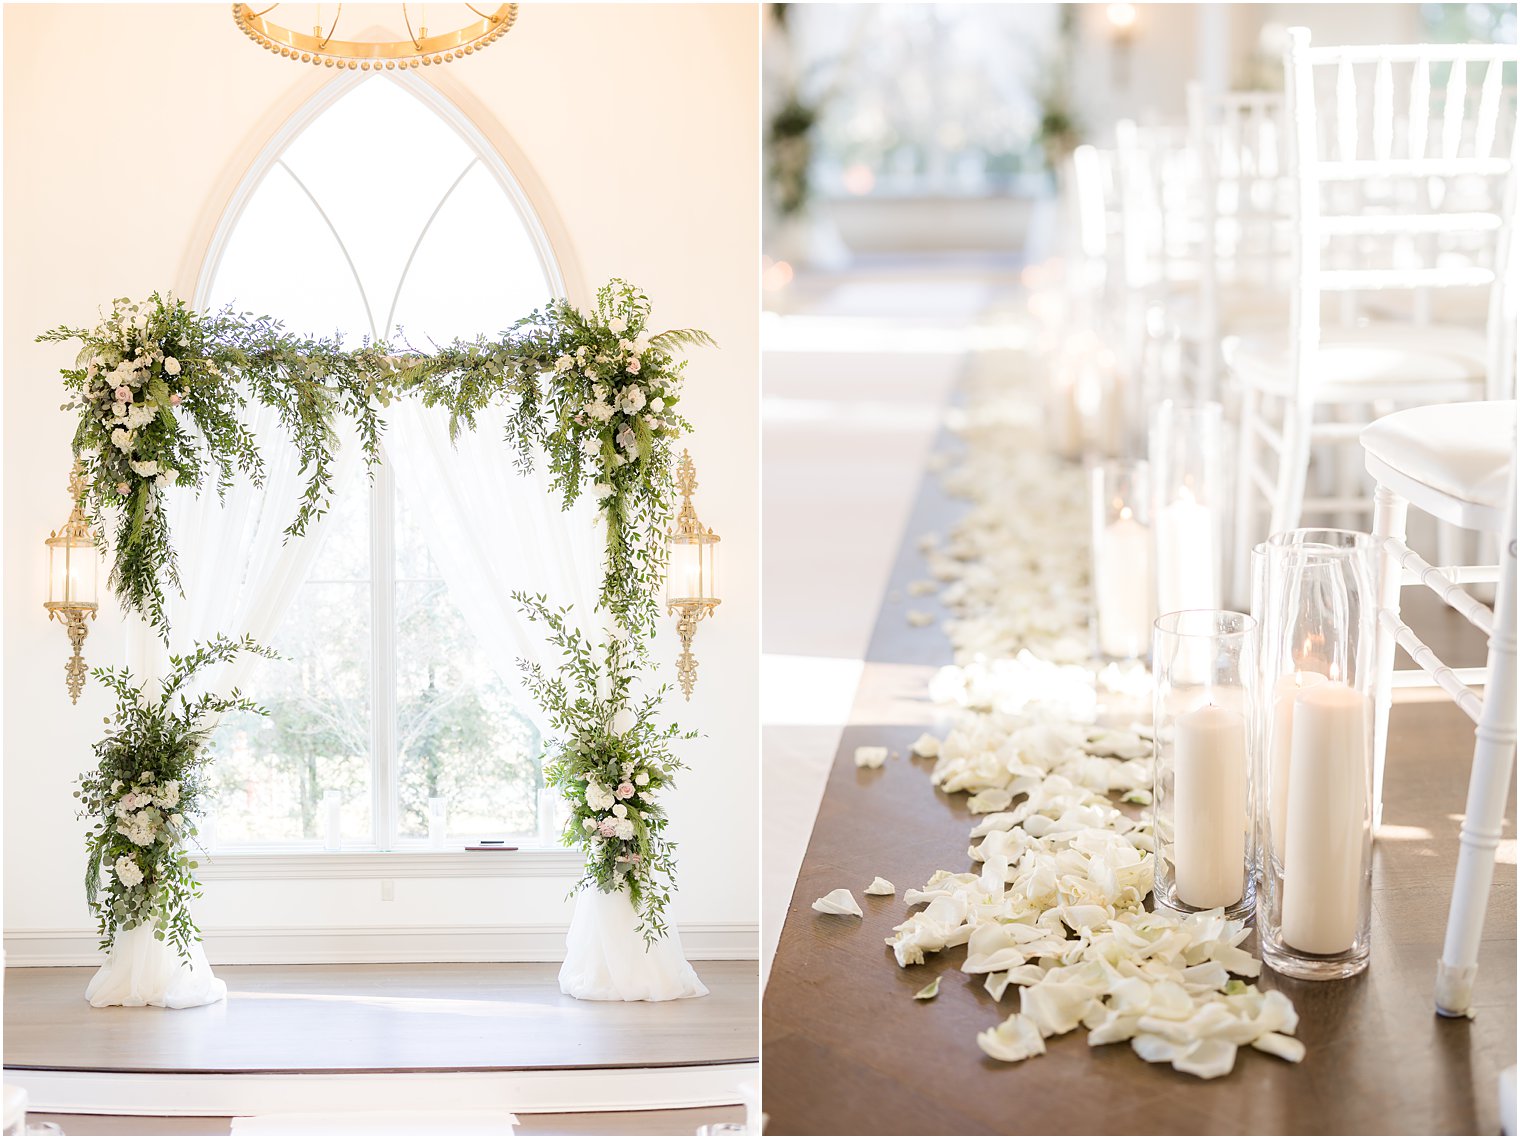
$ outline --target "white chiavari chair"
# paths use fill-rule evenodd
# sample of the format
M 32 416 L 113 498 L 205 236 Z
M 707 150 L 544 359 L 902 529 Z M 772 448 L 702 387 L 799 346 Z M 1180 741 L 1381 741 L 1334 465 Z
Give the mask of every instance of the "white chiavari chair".
M 1270 533 L 1296 528 L 1305 512 L 1365 512 L 1371 504 L 1364 491 L 1306 499 L 1311 451 L 1318 445 L 1352 445 L 1370 420 L 1403 406 L 1509 396 L 1513 373 L 1502 357 L 1513 353 L 1514 335 L 1499 307 L 1495 265 L 1502 263 L 1513 222 L 1511 174 L 1515 165 L 1515 99 L 1503 70 L 1520 56 L 1514 45 L 1413 45 L 1374 47 L 1311 47 L 1308 29 L 1291 29 L 1286 57 L 1289 171 L 1293 181 L 1294 268 L 1290 325 L 1286 336 L 1245 336 L 1228 355 L 1227 365 L 1242 394 L 1234 553 L 1251 548 L 1261 500 L 1270 505 Z M 1457 288 L 1487 289 L 1489 313 L 1485 331 L 1458 325 L 1357 320 L 1357 294 L 1386 290 L 1439 292 Z M 1235 557 L 1235 596 L 1246 594 L 1247 559 Z M 1341 307 L 1340 323 L 1322 321 L 1321 299 Z M 1268 472 L 1258 460 L 1264 450 L 1277 456 L 1277 470 Z
M 1188 137 L 1199 171 L 1200 238 L 1197 294 L 1182 297 L 1167 311 L 1172 334 L 1180 344 L 1179 365 L 1193 399 L 1219 400 L 1220 344 L 1227 338 L 1249 332 L 1286 330 L 1288 322 L 1289 273 L 1292 247 L 1284 133 L 1285 104 L 1282 93 L 1263 91 L 1207 93 L 1196 81 L 1188 86 Z
M 1374 746 L 1374 818 L 1380 817 L 1393 687 L 1439 687 L 1476 723 L 1476 741 L 1460 838 L 1458 866 L 1435 990 L 1437 1010 L 1447 1016 L 1462 1016 L 1470 1012 L 1480 939 L 1513 769 L 1516 739 L 1515 401 L 1481 401 L 1407 409 L 1373 422 L 1360 436 L 1367 470 L 1376 481 L 1373 537 L 1380 556 Z M 1490 638 L 1486 668 L 1454 669 L 1440 659 L 1401 618 L 1400 594 L 1406 586 L 1425 586 Z M 1433 567 L 1406 545 L 1407 514 L 1410 504 L 1448 524 L 1483 533 L 1502 534 L 1499 566 Z M 1495 608 L 1489 609 L 1462 586 L 1498 580 Z M 1394 672 L 1395 646 L 1403 646 L 1418 668 Z

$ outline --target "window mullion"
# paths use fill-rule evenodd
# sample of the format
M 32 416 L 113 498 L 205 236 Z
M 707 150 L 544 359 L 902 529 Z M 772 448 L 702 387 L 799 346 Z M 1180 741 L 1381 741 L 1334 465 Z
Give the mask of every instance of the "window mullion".
M 382 850 L 395 850 L 399 838 L 396 747 L 397 729 L 395 693 L 395 489 L 393 471 L 385 458 L 373 469 L 371 504 L 372 655 L 371 684 L 372 714 L 372 796 L 375 843 Z

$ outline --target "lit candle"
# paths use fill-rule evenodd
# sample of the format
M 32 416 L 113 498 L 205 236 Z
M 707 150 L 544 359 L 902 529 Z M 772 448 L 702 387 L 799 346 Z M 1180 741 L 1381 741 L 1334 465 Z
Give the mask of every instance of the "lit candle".
M 1219 608 L 1219 549 L 1215 510 L 1197 501 L 1185 486 L 1177 499 L 1159 510 L 1155 520 L 1156 554 L 1156 580 L 1159 612 L 1164 613 L 1186 610 Z
M 1301 689 L 1294 699 L 1290 781 L 1287 794 L 1287 846 L 1282 895 L 1282 938 L 1288 945 L 1307 954 L 1337 954 L 1352 949 L 1358 929 L 1367 800 L 1366 745 L 1370 702 L 1365 695 L 1338 681 L 1328 681 Z
M 1176 720 L 1174 854 L 1177 899 L 1199 909 L 1233 905 L 1243 897 L 1248 805 L 1247 780 L 1246 720 L 1238 711 L 1208 703 L 1182 715 Z
M 1131 510 L 1125 506 L 1117 519 L 1104 528 L 1098 562 L 1098 577 L 1096 592 L 1098 633 L 1100 650 L 1107 657 L 1126 659 L 1145 656 L 1150 641 L 1152 590 L 1150 567 L 1150 530 L 1133 519 Z
M 1294 700 L 1303 688 L 1327 682 L 1328 678 L 1324 673 L 1316 671 L 1297 671 L 1279 678 L 1274 687 L 1272 742 L 1268 757 L 1267 777 L 1272 848 L 1280 860 L 1285 859 L 1289 776 L 1291 765 Z

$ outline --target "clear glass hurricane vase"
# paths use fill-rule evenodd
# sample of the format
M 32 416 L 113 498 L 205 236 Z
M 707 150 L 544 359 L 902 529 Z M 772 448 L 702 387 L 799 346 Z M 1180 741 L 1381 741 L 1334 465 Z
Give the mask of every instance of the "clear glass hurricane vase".
M 1365 970 L 1370 949 L 1373 742 L 1372 719 L 1375 678 L 1375 564 L 1370 536 L 1352 531 L 1303 529 L 1272 536 L 1259 551 L 1257 593 L 1264 627 L 1259 681 L 1262 703 L 1258 724 L 1263 792 L 1258 798 L 1256 821 L 1260 883 L 1257 922 L 1262 958 L 1277 972 L 1304 979 L 1336 979 Z
M 1255 621 L 1249 615 L 1219 610 L 1189 610 L 1161 615 L 1155 623 L 1152 667 L 1154 678 L 1154 769 L 1153 802 L 1156 849 L 1155 897 L 1158 904 L 1184 913 L 1221 908 L 1229 918 L 1248 917 L 1254 904 L 1253 851 L 1254 752 L 1258 735 L 1252 730 L 1257 677 Z

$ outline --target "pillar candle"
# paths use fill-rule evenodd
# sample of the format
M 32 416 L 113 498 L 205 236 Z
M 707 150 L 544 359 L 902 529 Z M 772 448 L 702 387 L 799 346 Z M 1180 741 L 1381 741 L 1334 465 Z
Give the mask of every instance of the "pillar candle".
M 445 797 L 436 797 L 429 797 L 429 844 L 434 849 L 441 849 L 445 846 L 447 837 L 447 801 Z
M 1233 905 L 1243 897 L 1246 846 L 1247 780 L 1246 720 L 1238 711 L 1208 703 L 1178 717 L 1176 724 L 1175 767 L 1174 863 L 1177 899 L 1199 909 Z
M 1220 608 L 1219 585 L 1219 552 L 1217 518 L 1213 508 L 1195 501 L 1184 487 L 1179 499 L 1159 509 L 1155 519 L 1156 557 L 1156 583 L 1159 613 L 1197 609 L 1216 609 Z
M 1316 671 L 1297 671 L 1279 678 L 1274 687 L 1272 711 L 1273 724 L 1267 771 L 1271 847 L 1279 860 L 1285 859 L 1288 791 L 1290 777 L 1294 702 L 1299 691 L 1307 687 L 1325 682 L 1329 679 L 1324 673 Z
M 1121 509 L 1119 518 L 1105 527 L 1098 559 L 1098 580 L 1096 584 L 1097 619 L 1100 651 L 1107 657 L 1126 659 L 1147 655 L 1151 633 L 1152 586 L 1150 569 L 1151 551 L 1149 530 L 1133 519 L 1130 508 Z
M 1287 839 L 1282 896 L 1282 940 L 1300 952 L 1328 955 L 1346 952 L 1353 948 L 1359 925 L 1367 804 L 1366 736 L 1371 704 L 1365 695 L 1338 681 L 1328 681 L 1301 689 L 1294 699 L 1290 768 L 1292 773 L 1287 795 Z

